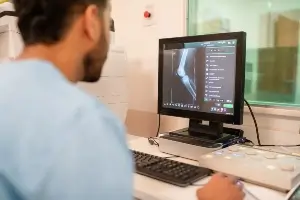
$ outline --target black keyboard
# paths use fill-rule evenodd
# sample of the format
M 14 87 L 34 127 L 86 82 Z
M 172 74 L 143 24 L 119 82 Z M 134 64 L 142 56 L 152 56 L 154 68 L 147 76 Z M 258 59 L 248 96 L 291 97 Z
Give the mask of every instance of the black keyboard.
M 212 171 L 208 169 L 195 166 L 179 162 L 170 160 L 168 158 L 164 158 L 148 154 L 135 151 L 132 151 L 133 155 L 135 161 L 136 173 L 146 176 L 168 183 L 178 186 L 182 187 L 186 187 L 201 179 L 210 175 Z

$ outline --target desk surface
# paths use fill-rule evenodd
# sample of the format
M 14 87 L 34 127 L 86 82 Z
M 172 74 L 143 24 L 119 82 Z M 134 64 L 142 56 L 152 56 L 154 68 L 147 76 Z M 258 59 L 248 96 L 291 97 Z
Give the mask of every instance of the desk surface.
M 193 200 L 197 200 L 196 195 L 196 191 L 199 187 L 192 186 L 185 188 L 178 187 L 149 178 L 141 175 L 135 174 L 134 181 L 134 193 L 135 197 L 144 200 L 180 200 L 184 199 Z M 254 197 L 246 193 L 246 200 L 284 200 L 286 195 L 287 194 L 279 192 L 266 188 L 247 183 L 244 183 L 246 190 L 253 194 Z M 129 146 L 132 150 L 134 150 L 158 156 L 165 157 L 171 156 L 163 153 L 162 154 L 156 146 L 151 146 L 148 142 L 147 138 L 142 138 L 134 136 L 128 136 Z M 198 165 L 197 161 L 193 161 L 181 158 L 174 158 L 174 160 L 194 165 Z M 198 185 L 202 185 L 206 183 L 210 178 L 206 178 L 196 183 Z

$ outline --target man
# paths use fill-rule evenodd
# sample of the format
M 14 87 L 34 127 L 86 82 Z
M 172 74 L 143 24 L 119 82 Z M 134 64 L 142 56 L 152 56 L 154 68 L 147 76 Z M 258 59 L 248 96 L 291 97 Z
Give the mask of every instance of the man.
M 93 98 L 78 89 L 74 84 L 79 81 L 94 82 L 99 79 L 103 65 L 106 59 L 109 46 L 109 30 L 110 12 L 108 0 L 15 0 L 15 6 L 18 17 L 18 25 L 25 44 L 24 50 L 17 61 L 0 66 L 0 183 L 0 200 L 127 200 L 132 199 L 133 189 L 133 166 L 130 154 L 125 144 L 125 134 L 123 126 L 106 107 Z M 241 200 L 243 195 L 235 180 L 218 174 L 202 189 L 198 191 L 199 199 L 206 200 Z

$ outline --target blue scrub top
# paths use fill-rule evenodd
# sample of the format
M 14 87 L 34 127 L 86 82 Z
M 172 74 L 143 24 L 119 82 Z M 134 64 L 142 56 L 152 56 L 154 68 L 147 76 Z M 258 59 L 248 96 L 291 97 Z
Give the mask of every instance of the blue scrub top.
M 95 98 L 90 96 L 65 79 L 55 66 L 45 61 L 33 60 L 28 60 L 8 63 L 0 65 L 0 200 L 7 200 L 131 200 L 133 192 L 133 168 L 131 155 L 126 145 L 125 131 L 121 122 L 102 104 Z

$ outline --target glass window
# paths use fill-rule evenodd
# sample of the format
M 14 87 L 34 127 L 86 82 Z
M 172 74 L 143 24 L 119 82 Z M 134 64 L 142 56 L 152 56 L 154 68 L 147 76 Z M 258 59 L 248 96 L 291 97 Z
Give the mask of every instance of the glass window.
M 250 103 L 259 105 L 286 106 L 300 107 L 300 54 L 299 50 L 300 40 L 300 4 L 299 0 L 189 0 L 188 13 L 188 35 L 198 35 L 214 33 L 227 32 L 243 31 L 247 32 L 246 78 L 245 91 L 245 97 Z

